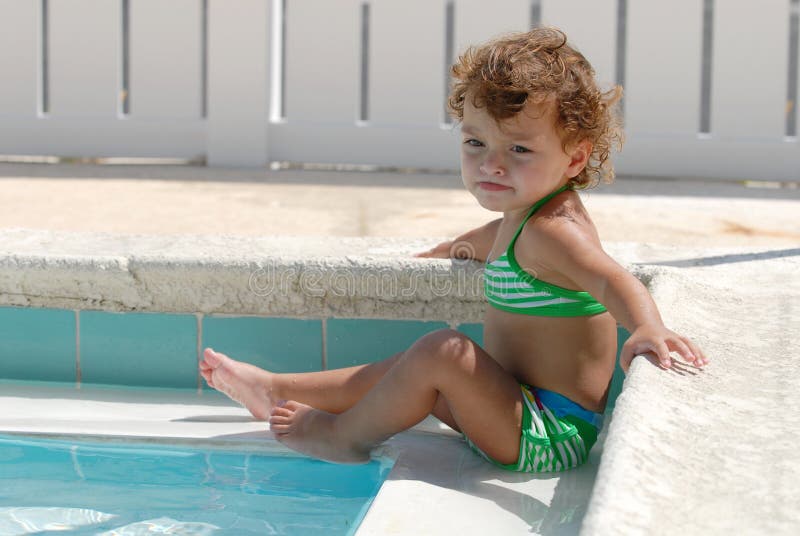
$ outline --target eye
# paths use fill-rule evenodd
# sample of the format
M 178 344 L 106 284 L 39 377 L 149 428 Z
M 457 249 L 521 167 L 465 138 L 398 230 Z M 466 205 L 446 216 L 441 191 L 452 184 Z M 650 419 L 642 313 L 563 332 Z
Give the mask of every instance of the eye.
M 483 143 L 473 138 L 471 138 L 464 141 L 464 144 L 473 147 L 482 147 Z
M 524 153 L 531 152 L 530 150 L 525 147 L 519 145 L 515 145 L 511 148 L 512 152 L 520 153 Z

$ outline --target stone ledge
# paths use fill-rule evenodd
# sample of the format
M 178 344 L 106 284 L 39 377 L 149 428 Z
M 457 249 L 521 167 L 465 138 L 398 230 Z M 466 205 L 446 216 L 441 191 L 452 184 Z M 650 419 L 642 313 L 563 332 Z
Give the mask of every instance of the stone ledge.
M 792 379 L 798 377 L 800 310 L 797 305 L 800 294 L 800 250 L 780 250 L 769 253 L 741 253 L 724 256 L 705 255 L 706 261 L 640 267 L 640 278 L 644 277 L 668 327 L 695 340 L 712 361 L 703 372 L 684 365 L 665 372 L 642 358 L 635 359 L 616 403 L 590 504 L 581 531 L 581 535 L 630 534 L 794 534 L 800 524 L 800 511 L 795 507 L 800 493 L 800 459 L 795 453 L 800 437 L 800 393 Z
M 439 241 L 365 238 L 326 238 L 116 235 L 100 233 L 64 233 L 15 229 L 0 232 L 0 305 L 117 311 L 139 311 L 305 317 L 381 318 L 392 319 L 441 320 L 452 322 L 481 322 L 485 302 L 482 293 L 481 265 L 477 263 L 413 258 L 414 253 L 428 249 Z

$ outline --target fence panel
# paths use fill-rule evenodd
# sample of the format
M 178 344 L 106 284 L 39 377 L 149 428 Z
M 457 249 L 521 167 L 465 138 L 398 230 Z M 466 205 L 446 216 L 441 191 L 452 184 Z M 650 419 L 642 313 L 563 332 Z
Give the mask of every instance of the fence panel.
M 702 47 L 693 36 L 698 24 L 694 17 L 686 17 L 681 23 L 666 13 L 654 13 L 657 7 L 638 4 L 630 10 L 629 32 L 630 84 L 626 119 L 629 126 L 626 147 L 618 159 L 618 169 L 625 174 L 753 180 L 800 181 L 800 146 L 795 138 L 786 138 L 789 31 L 789 2 L 785 0 L 769 0 L 757 5 L 739 0 L 714 2 L 711 30 L 710 87 L 708 132 L 700 133 L 699 95 L 700 84 L 692 71 L 698 74 Z M 651 36 L 668 50 L 674 62 L 684 53 L 689 64 L 682 76 L 676 66 L 664 61 L 668 72 L 659 72 L 661 63 L 649 64 L 645 42 Z M 665 76 L 680 77 L 668 109 L 661 110 L 661 101 L 669 97 L 657 88 L 665 82 Z M 641 20 L 639 10 L 646 7 L 648 15 L 658 15 L 656 20 Z M 690 7 L 669 3 L 670 8 L 679 7 L 677 18 Z M 690 11 L 702 22 L 702 10 L 692 6 Z M 639 23 L 650 36 L 637 37 Z M 681 36 L 667 39 L 663 32 L 678 32 Z M 686 105 L 683 112 L 677 98 Z M 688 59 L 695 53 L 698 60 Z
M 529 30 L 531 21 L 531 5 L 529 0 L 512 0 L 505 2 L 502 9 L 498 9 L 495 4 L 481 0 L 459 0 L 455 5 L 455 48 L 456 54 L 462 53 L 467 47 L 479 44 L 486 41 L 495 36 L 505 33 Z
M 762 0 L 756 4 L 745 0 L 727 0 L 715 3 L 711 130 L 714 136 L 725 138 L 759 139 L 780 142 L 784 136 L 786 120 L 786 99 L 788 54 L 789 0 Z
M 199 118 L 202 113 L 201 93 L 202 85 L 202 18 L 201 3 L 197 0 L 132 0 L 130 5 L 130 91 L 129 95 L 130 115 L 137 118 Z
M 371 3 L 369 77 L 369 104 L 368 121 L 378 124 L 405 125 L 428 125 L 436 127 L 444 121 L 443 105 L 445 81 L 445 2 L 441 0 L 379 0 Z
M 206 145 L 205 153 L 209 165 L 264 166 L 269 162 L 268 152 L 269 105 L 271 94 L 270 62 L 272 25 L 275 21 L 268 4 L 262 0 L 209 0 L 208 85 L 208 111 Z
M 616 59 L 617 27 L 617 0 L 543 0 L 541 10 L 542 24 L 556 26 L 566 33 L 570 41 L 574 45 L 587 57 L 594 68 L 601 83 L 609 85 L 616 81 L 615 67 Z
M 630 138 L 644 138 L 659 139 L 679 137 L 692 140 L 696 139 L 700 123 L 701 67 L 703 0 L 673 0 L 669 2 L 658 0 L 638 0 L 628 3 L 627 40 L 627 73 L 625 87 L 625 105 L 626 129 Z M 676 40 L 676 33 L 680 33 L 680 38 Z
M 445 102 L 451 61 L 468 46 L 505 32 L 526 29 L 536 22 L 560 27 L 593 64 L 602 83 L 624 82 L 627 145 L 616 161 L 619 173 L 711 178 L 800 181 L 800 146 L 789 115 L 800 118 L 796 103 L 789 102 L 796 70 L 789 68 L 790 30 L 791 0 L 705 2 L 701 0 L 638 0 L 621 3 L 617 0 L 187 0 L 36 0 L 0 0 L 0 68 L 7 78 L 0 96 L 0 153 L 72 156 L 142 156 L 188 158 L 205 156 L 210 165 L 262 166 L 273 160 L 455 169 L 458 164 L 458 126 L 448 124 Z M 705 8 L 713 9 L 711 41 L 704 32 Z M 711 44 L 710 70 L 704 71 L 703 48 Z
M 361 2 L 357 0 L 291 0 L 286 3 L 285 41 L 286 45 L 284 73 L 285 79 L 285 108 L 286 120 L 290 122 L 329 122 L 354 124 L 359 114 L 361 65 L 360 52 L 360 12 Z
M 800 6 L 800 2 L 795 2 L 792 6 L 790 11 L 794 18 L 793 22 L 796 32 L 793 37 L 796 40 L 792 43 L 795 47 L 796 60 L 793 71 L 794 79 L 794 97 L 793 102 L 787 103 L 790 108 L 789 113 L 795 112 L 792 136 L 796 143 L 800 134 L 800 34 Z
M 50 114 L 55 117 L 108 118 L 116 117 L 120 108 L 120 77 L 121 3 L 105 0 L 49 1 L 49 75 Z
M 0 73 L 3 73 L 3 88 L 0 92 L 0 116 L 12 116 L 35 117 L 38 107 L 37 99 L 38 93 L 38 65 L 39 9 L 39 5 L 29 0 L 0 0 Z

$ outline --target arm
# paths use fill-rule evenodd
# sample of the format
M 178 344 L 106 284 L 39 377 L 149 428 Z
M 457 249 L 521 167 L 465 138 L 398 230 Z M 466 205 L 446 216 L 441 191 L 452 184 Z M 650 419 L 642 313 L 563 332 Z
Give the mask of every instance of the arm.
M 457 237 L 453 240 L 444 242 L 427 251 L 415 255 L 416 257 L 469 259 L 484 262 L 488 257 L 497 234 L 501 219 L 496 219 L 482 226 L 467 232 Z
M 708 361 L 702 351 L 693 341 L 666 328 L 655 303 L 647 289 L 640 281 L 610 258 L 603 252 L 608 266 L 595 276 L 596 281 L 589 290 L 631 334 L 620 352 L 620 365 L 626 373 L 634 357 L 647 352 L 653 352 L 663 367 L 667 368 L 671 367 L 670 352 L 675 351 L 685 360 L 699 366 L 705 365 Z
M 626 373 L 633 358 L 637 355 L 648 352 L 655 354 L 662 366 L 668 369 L 671 365 L 670 352 L 675 351 L 685 360 L 699 366 L 707 364 L 708 360 L 698 346 L 689 339 L 674 332 L 665 327 L 655 302 L 644 285 L 606 254 L 595 237 L 589 235 L 579 226 L 568 223 L 556 223 L 538 231 L 537 241 L 538 247 L 537 252 L 545 258 L 552 269 L 563 274 L 603 303 L 616 320 L 631 333 L 620 354 L 620 365 Z

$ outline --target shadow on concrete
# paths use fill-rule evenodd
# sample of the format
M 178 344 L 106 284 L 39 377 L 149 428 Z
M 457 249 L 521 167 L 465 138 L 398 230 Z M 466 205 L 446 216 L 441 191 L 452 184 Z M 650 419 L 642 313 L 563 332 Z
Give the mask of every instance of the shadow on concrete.
M 637 263 L 637 265 L 648 265 L 676 267 L 680 268 L 713 266 L 743 262 L 759 261 L 797 256 L 800 256 L 800 248 L 789 249 L 752 253 L 732 254 L 717 256 L 694 258 L 681 260 L 645 263 Z
M 259 422 L 254 417 L 242 415 L 198 415 L 183 418 L 171 419 L 170 422 L 183 422 L 206 423 L 228 423 Z
M 400 187 L 424 189 L 464 189 L 460 176 L 456 171 L 424 172 L 409 172 L 394 170 L 348 171 L 292 169 L 273 170 L 266 168 L 212 168 L 196 165 L 103 165 L 81 164 L 34 164 L 0 163 L 0 180 L 7 178 L 90 180 L 147 180 L 189 182 L 251 183 L 285 185 Z
M 0 162 L 0 178 L 65 179 L 145 180 L 207 182 L 239 182 L 244 183 L 387 187 L 403 187 L 423 189 L 463 189 L 459 170 L 421 170 L 356 166 L 339 170 L 322 166 L 306 168 L 295 166 L 286 169 L 252 168 L 218 168 L 195 164 L 174 165 L 154 164 L 20 163 Z M 591 191 L 591 195 L 654 196 L 800 200 L 800 183 L 779 183 L 691 179 L 679 179 L 672 177 L 619 176 L 612 184 L 599 186 Z
M 800 200 L 800 182 L 792 183 L 778 183 L 755 180 L 749 181 L 710 180 L 688 178 L 682 179 L 671 177 L 652 177 L 626 176 L 619 176 L 611 185 L 602 185 L 592 191 L 593 195 L 610 195 L 653 196 L 706 198 L 737 199 L 767 199 Z

